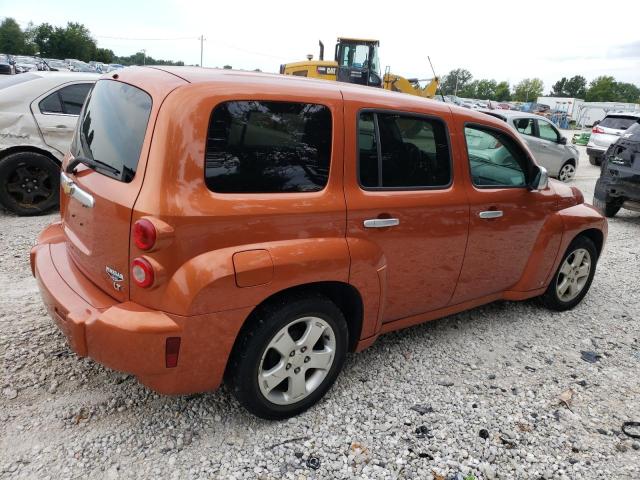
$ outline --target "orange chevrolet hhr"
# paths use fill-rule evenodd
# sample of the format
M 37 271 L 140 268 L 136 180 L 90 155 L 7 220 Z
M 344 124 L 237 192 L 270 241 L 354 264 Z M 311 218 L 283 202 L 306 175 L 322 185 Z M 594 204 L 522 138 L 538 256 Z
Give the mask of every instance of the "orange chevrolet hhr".
M 584 200 L 579 190 L 550 180 L 511 127 L 487 115 L 412 96 L 333 82 L 272 75 L 191 68 L 140 67 L 122 70 L 99 80 L 88 97 L 61 172 L 61 220 L 44 229 L 31 253 L 31 264 L 47 308 L 77 354 L 90 357 L 111 368 L 134 374 L 142 383 L 161 393 L 178 394 L 214 390 L 224 379 L 242 405 L 258 416 L 272 419 L 290 417 L 310 407 L 326 393 L 340 372 L 347 352 L 365 349 L 381 334 L 502 299 L 523 300 L 538 296 L 547 307 L 562 311 L 578 305 L 590 287 L 607 233 L 606 220 Z

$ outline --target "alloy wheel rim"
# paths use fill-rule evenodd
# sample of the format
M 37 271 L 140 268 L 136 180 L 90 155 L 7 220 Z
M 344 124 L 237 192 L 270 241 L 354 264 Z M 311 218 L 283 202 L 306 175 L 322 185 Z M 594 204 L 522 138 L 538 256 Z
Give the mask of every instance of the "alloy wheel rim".
M 335 360 L 336 340 L 335 333 L 330 325 L 324 320 L 318 317 L 309 316 L 299 318 L 291 322 L 276 333 L 262 354 L 258 370 L 258 382 L 261 393 L 266 399 L 275 404 L 282 405 L 289 405 L 300 401 L 307 397 L 321 385 L 328 374 Z
M 560 180 L 564 182 L 571 180 L 574 177 L 575 173 L 575 168 L 572 164 L 567 164 L 562 167 L 562 168 L 559 175 Z
M 23 205 L 36 205 L 49 199 L 53 194 L 51 175 L 45 170 L 37 167 L 21 164 L 12 172 L 6 185 L 6 190 L 9 196 L 17 203 Z
M 556 283 L 556 292 L 560 300 L 564 302 L 568 302 L 576 298 L 583 290 L 587 282 L 591 268 L 591 258 L 590 253 L 585 249 L 581 248 L 576 250 L 567 256 L 562 265 Z

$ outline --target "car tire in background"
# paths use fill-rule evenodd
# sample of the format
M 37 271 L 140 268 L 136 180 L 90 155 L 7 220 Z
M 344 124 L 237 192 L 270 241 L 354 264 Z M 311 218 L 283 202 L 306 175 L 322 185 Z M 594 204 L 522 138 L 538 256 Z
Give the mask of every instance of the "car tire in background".
M 545 293 L 538 298 L 543 305 L 551 310 L 562 311 L 571 309 L 580 303 L 590 288 L 595 272 L 598 259 L 598 252 L 592 240 L 582 235 L 575 238 L 568 247 Z
M 49 211 L 58 205 L 59 197 L 60 168 L 58 164 L 47 156 L 34 152 L 17 152 L 0 159 L 0 204 L 13 213 L 23 216 L 39 215 Z
M 599 157 L 592 156 L 588 156 L 590 164 L 596 166 L 600 166 L 601 162 Z
M 593 201 L 593 206 L 601 212 L 605 216 L 609 218 L 614 217 L 618 212 L 621 208 L 620 202 L 616 201 L 604 201 L 594 196 Z
M 575 176 L 576 172 L 576 166 L 575 161 L 571 160 L 567 160 L 562 166 L 559 171 L 558 175 L 558 179 L 565 183 L 572 181 Z
M 275 420 L 292 417 L 304 411 L 320 400 L 333 384 L 342 368 L 348 346 L 348 331 L 345 319 L 340 309 L 325 296 L 318 294 L 289 296 L 259 308 L 250 320 L 250 328 L 244 329 L 234 347 L 227 371 L 227 381 L 233 394 L 242 406 L 252 413 L 262 418 Z

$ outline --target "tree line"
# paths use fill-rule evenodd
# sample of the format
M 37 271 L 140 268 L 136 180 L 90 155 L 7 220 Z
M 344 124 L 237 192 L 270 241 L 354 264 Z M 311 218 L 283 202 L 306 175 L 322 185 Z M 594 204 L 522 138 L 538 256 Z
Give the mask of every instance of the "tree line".
M 41 57 L 63 59 L 70 58 L 85 61 L 95 61 L 105 63 L 118 63 L 124 65 L 140 65 L 144 63 L 159 65 L 184 65 L 185 62 L 156 59 L 139 52 L 129 56 L 118 57 L 111 49 L 99 48 L 96 41 L 91 35 L 90 31 L 82 24 L 69 21 L 65 27 L 60 27 L 45 23 L 37 25 L 31 23 L 23 30 L 13 18 L 5 18 L 0 25 L 0 52 L 17 55 L 37 55 Z
M 491 79 L 473 79 L 473 75 L 467 69 L 459 68 L 451 71 L 442 78 L 440 86 L 444 95 L 456 95 L 460 97 L 486 100 L 530 102 L 536 100 L 539 96 L 543 96 L 544 84 L 540 78 L 526 78 L 512 86 L 506 81 L 498 81 Z M 599 76 L 588 83 L 585 77 L 578 75 L 569 78 L 563 77 L 553 84 L 548 96 L 559 97 L 580 98 L 590 102 L 609 102 L 640 103 L 640 88 L 632 83 L 618 82 L 613 76 Z

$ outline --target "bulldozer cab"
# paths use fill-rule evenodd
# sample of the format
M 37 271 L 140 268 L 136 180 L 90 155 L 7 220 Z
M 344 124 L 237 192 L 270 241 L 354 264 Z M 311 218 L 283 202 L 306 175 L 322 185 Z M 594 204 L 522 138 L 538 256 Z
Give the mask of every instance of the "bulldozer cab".
M 378 54 L 379 40 L 370 40 L 347 38 L 338 38 L 335 51 L 335 59 L 337 63 L 337 81 L 378 87 L 382 86 L 382 82 Z

